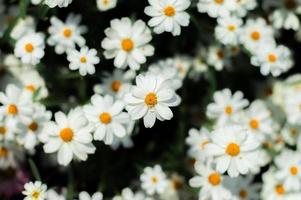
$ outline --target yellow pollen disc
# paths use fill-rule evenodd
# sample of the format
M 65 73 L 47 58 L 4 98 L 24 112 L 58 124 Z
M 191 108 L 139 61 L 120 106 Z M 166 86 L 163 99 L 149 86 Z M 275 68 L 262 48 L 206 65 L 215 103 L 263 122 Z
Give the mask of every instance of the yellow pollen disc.
M 229 105 L 225 107 L 224 111 L 227 115 L 231 115 L 233 112 L 233 107 Z
M 158 178 L 156 176 L 152 176 L 151 178 L 151 182 L 154 184 L 157 184 L 158 182 Z
M 285 189 L 283 185 L 281 184 L 279 184 L 275 186 L 275 190 L 278 195 L 284 195 L 285 193 Z
M 246 190 L 242 189 L 239 193 L 239 196 L 243 199 L 247 198 L 248 196 L 248 192 Z
M 221 181 L 221 177 L 219 173 L 213 173 L 208 176 L 208 180 L 211 185 L 215 186 L 219 185 Z
M 233 157 L 237 156 L 240 152 L 240 146 L 235 143 L 231 143 L 227 146 L 226 151 L 226 153 L 231 156 Z
M 253 120 L 250 120 L 249 125 L 252 129 L 258 129 L 259 127 L 259 121 L 255 119 L 251 119 Z
M 157 103 L 157 96 L 156 94 L 151 92 L 152 93 L 147 94 L 144 101 L 145 101 L 145 104 L 150 107 L 152 107 L 156 105 Z
M 1 126 L 0 129 L 0 135 L 5 135 L 7 131 L 7 128 L 3 126 Z
M 72 141 L 74 134 L 72 130 L 73 129 L 67 128 L 65 128 L 61 130 L 59 134 L 61 139 L 65 142 L 69 142 Z
M 290 135 L 294 137 L 297 135 L 298 135 L 298 131 L 297 130 L 293 128 L 293 129 L 290 130 Z
M 236 26 L 234 25 L 229 25 L 228 28 L 229 31 L 235 31 L 236 30 Z
M 16 115 L 18 113 L 18 109 L 16 105 L 15 104 L 12 104 L 8 105 L 7 109 L 7 113 L 10 115 Z
M 292 166 L 290 169 L 290 171 L 291 175 L 296 176 L 297 175 L 299 170 L 298 169 L 296 166 Z
M 31 43 L 27 43 L 29 44 L 26 44 L 24 48 L 26 49 L 24 50 L 28 53 L 31 53 L 34 49 L 33 45 Z
M 63 34 L 65 38 L 70 38 L 72 35 L 72 30 L 68 28 L 66 28 L 63 30 Z
M 277 57 L 275 54 L 269 54 L 267 58 L 268 61 L 272 63 L 276 62 L 278 58 Z
M 167 6 L 166 8 L 165 6 L 164 13 L 165 15 L 169 17 L 171 17 L 175 15 L 175 11 L 176 12 L 174 7 L 172 6 Z
M 33 191 L 31 195 L 33 197 L 31 198 L 38 199 L 40 195 L 40 192 L 38 191 Z
M 28 128 L 34 132 L 38 129 L 38 124 L 36 122 L 32 122 L 29 126 L 28 124 Z
M 109 3 L 109 0 L 103 0 L 103 4 L 106 5 L 110 4 Z
M 207 140 L 203 141 L 200 145 L 200 147 L 203 151 L 205 147 L 209 142 L 208 140 Z
M 259 40 L 261 36 L 259 32 L 255 31 L 251 33 L 251 38 L 256 41 L 258 41 Z
M 81 63 L 86 63 L 87 62 L 87 58 L 85 57 L 81 57 L 80 60 Z
M 132 50 L 134 47 L 134 42 L 129 38 L 125 38 L 127 39 L 123 39 L 121 42 L 121 46 L 124 51 L 128 52 L 132 51 Z
M 24 87 L 26 88 L 25 89 L 29 91 L 34 92 L 36 89 L 34 85 L 28 85 Z
M 171 182 L 173 188 L 178 191 L 179 190 L 183 187 L 183 184 L 181 180 L 172 180 L 172 184 Z
M 2 147 L 0 147 L 0 157 L 7 157 L 8 153 L 8 150 L 6 148 Z
M 224 3 L 224 0 L 215 0 L 215 3 L 220 4 Z
M 110 114 L 106 112 L 104 112 L 100 114 L 99 117 L 100 122 L 104 124 L 109 124 L 111 122 L 112 118 Z
M 116 80 L 111 83 L 111 88 L 114 92 L 118 92 L 122 84 L 121 81 Z

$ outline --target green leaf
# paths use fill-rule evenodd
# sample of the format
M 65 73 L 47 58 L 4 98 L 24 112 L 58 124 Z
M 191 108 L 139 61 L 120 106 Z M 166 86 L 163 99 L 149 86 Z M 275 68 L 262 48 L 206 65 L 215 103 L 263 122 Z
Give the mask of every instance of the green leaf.
M 27 9 L 30 2 L 30 0 L 20 0 L 19 4 L 20 16 L 21 18 L 25 18 L 25 17 L 27 13 Z
M 37 167 L 33 160 L 29 158 L 28 160 L 31 171 L 33 175 L 36 180 L 41 181 L 41 178 Z

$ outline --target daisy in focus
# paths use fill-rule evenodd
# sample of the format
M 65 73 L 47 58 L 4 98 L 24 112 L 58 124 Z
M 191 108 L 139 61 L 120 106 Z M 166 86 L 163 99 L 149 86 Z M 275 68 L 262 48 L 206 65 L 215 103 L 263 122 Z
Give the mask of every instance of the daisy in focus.
M 55 122 L 50 122 L 45 127 L 45 131 L 48 135 L 48 139 L 44 146 L 45 153 L 51 153 L 58 152 L 57 158 L 60 165 L 67 166 L 71 162 L 73 158 L 84 161 L 88 159 L 88 154 L 92 154 L 95 152 L 95 148 L 92 143 L 92 137 L 90 133 L 92 132 L 93 128 L 88 122 L 84 115 L 83 111 L 79 108 L 72 110 L 66 115 L 60 111 L 54 114 Z
M 240 18 L 234 17 L 224 17 L 222 18 L 218 18 L 217 20 L 218 24 L 215 29 L 215 36 L 219 42 L 220 41 L 222 44 L 229 45 L 237 45 L 239 42 L 239 36 L 242 30 L 241 25 L 242 27 L 243 22 Z
M 33 183 L 33 182 L 26 183 L 24 186 L 24 191 L 21 193 L 26 196 L 25 197 L 24 200 L 45 200 L 46 198 L 47 185 L 44 184 L 39 181 L 37 181 Z
M 135 120 L 143 118 L 144 124 L 146 128 L 150 128 L 154 126 L 156 119 L 159 119 L 160 121 L 169 120 L 173 117 L 173 113 L 169 107 L 173 107 L 179 105 L 181 100 L 179 96 L 175 92 L 172 88 L 170 80 L 165 78 L 161 75 L 155 75 L 151 73 L 147 73 L 144 75 L 139 74 L 136 78 L 136 85 L 132 87 L 131 92 L 125 95 L 124 101 L 126 102 L 126 109 L 129 113 L 132 119 Z
M 94 135 L 94 139 L 97 140 L 104 141 L 106 145 L 112 144 L 113 140 L 115 136 L 122 138 L 127 134 L 126 127 L 130 122 L 129 115 L 125 112 L 123 112 L 124 107 L 124 103 L 120 100 L 114 101 L 113 97 L 109 95 L 101 96 L 97 94 L 91 97 L 91 104 L 84 106 L 84 111 L 88 120 L 93 124 L 95 128 Z
M 104 53 L 105 59 L 110 59 L 114 58 L 114 66 L 118 68 L 125 68 L 128 66 L 133 70 L 140 70 L 140 65 L 146 63 L 146 57 L 154 55 L 154 48 L 149 43 L 152 38 L 150 30 L 142 20 L 140 20 L 133 22 L 128 18 L 123 18 L 121 19 L 115 19 L 110 21 L 111 27 L 105 30 L 106 38 L 103 39 L 101 46 L 105 49 Z
M 83 76 L 87 76 L 85 75 L 90 74 L 91 75 L 95 73 L 95 65 L 99 63 L 100 59 L 97 56 L 97 51 L 94 49 L 90 49 L 87 47 L 82 47 L 79 52 L 76 49 L 68 51 L 68 55 L 67 58 L 69 62 L 70 62 L 69 67 L 71 70 L 79 70 L 79 73 Z
M 189 25 L 189 21 L 190 17 L 187 12 L 184 11 L 189 7 L 191 3 L 190 0 L 166 0 L 162 1 L 158 0 L 150 0 L 148 1 L 150 5 L 151 6 L 147 6 L 144 11 L 148 16 L 152 17 L 152 18 L 148 23 L 149 26 L 154 27 L 154 32 L 158 34 L 160 34 L 164 32 L 164 31 L 173 33 L 173 36 L 177 36 L 181 34 L 181 26 L 185 27 Z
M 233 125 L 219 128 L 213 131 L 211 135 L 211 140 L 205 147 L 205 152 L 209 155 L 214 157 L 214 162 L 216 162 L 216 168 L 220 173 L 224 173 L 227 171 L 230 177 L 236 177 L 240 174 L 244 175 L 248 173 L 256 161 L 253 156 L 253 154 L 258 148 L 260 144 L 250 132 L 238 125 Z
M 81 15 L 76 15 L 72 13 L 68 15 L 65 23 L 55 17 L 51 17 L 50 21 L 51 25 L 48 29 L 50 36 L 47 41 L 48 45 L 53 46 L 55 46 L 55 52 L 58 54 L 62 54 L 67 51 L 75 49 L 75 48 L 77 44 L 80 48 L 84 46 L 86 42 L 84 38 L 83 39 L 82 34 L 86 33 L 87 29 L 86 26 L 84 26 L 80 25 L 81 19 Z

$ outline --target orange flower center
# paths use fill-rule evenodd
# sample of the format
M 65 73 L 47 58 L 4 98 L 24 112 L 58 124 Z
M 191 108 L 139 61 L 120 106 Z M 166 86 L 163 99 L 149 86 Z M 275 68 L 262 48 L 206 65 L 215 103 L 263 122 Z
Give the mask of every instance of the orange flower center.
M 10 115 L 16 115 L 18 113 L 18 109 L 16 105 L 15 104 L 12 104 L 8 105 L 7 109 L 7 113 Z
M 40 195 L 40 192 L 38 191 L 33 191 L 31 195 L 33 197 L 31 198 L 38 199 Z
M 277 186 L 276 184 L 275 190 L 278 195 L 284 195 L 285 193 L 285 189 L 283 185 L 282 184 L 278 184 Z
M 127 39 L 123 39 L 121 42 L 121 46 L 124 51 L 128 52 L 132 51 L 133 47 L 134 49 L 134 44 L 132 40 L 129 38 L 125 38 Z
M 275 54 L 269 54 L 267 58 L 269 62 L 273 63 L 277 61 L 278 58 L 277 57 Z
M 36 89 L 34 85 L 28 85 L 24 87 L 26 88 L 25 89 L 29 91 L 34 92 Z
M 114 92 L 118 92 L 122 84 L 121 81 L 116 80 L 112 82 L 111 87 L 111 88 Z
M 176 12 L 174 7 L 172 6 L 167 6 L 164 10 L 164 14 L 169 17 L 171 17 L 175 15 L 175 11 Z
M 152 93 L 147 94 L 145 98 L 145 103 L 147 106 L 152 107 L 156 105 L 157 103 L 157 96 L 156 94 L 151 92 Z
M 256 41 L 258 41 L 259 40 L 261 36 L 259 32 L 255 31 L 251 33 L 251 38 Z
M 251 119 L 253 120 L 250 120 L 249 125 L 252 129 L 258 129 L 259 127 L 259 121 L 255 119 Z
M 110 114 L 106 112 L 104 112 L 100 114 L 99 117 L 100 122 L 104 124 L 109 124 L 111 122 L 112 118 Z
M 38 127 L 38 124 L 36 122 L 32 122 L 29 126 L 28 124 L 28 128 L 34 132 L 37 131 Z
M 0 157 L 7 157 L 8 153 L 8 150 L 6 148 L 2 147 L 0 147 Z
M 25 50 L 27 53 L 31 53 L 34 49 L 33 45 L 30 43 L 29 43 L 25 45 Z
M 80 58 L 80 62 L 82 63 L 86 63 L 87 62 L 87 58 L 83 56 L 83 57 Z
M 74 134 L 72 130 L 73 129 L 67 128 L 65 128 L 61 130 L 60 133 L 60 137 L 64 142 L 68 142 L 72 141 Z
M 215 3 L 220 4 L 221 4 L 225 1 L 223 0 L 215 0 Z
M 151 182 L 154 184 L 157 184 L 158 182 L 158 178 L 156 176 L 152 176 L 151 178 Z
M 65 38 L 70 38 L 72 35 L 72 30 L 70 28 L 66 28 L 63 30 L 63 34 Z
M 7 131 L 7 128 L 5 126 L 1 126 L 0 129 L 0 135 L 5 135 Z
M 248 197 L 248 192 L 246 190 L 242 189 L 241 191 L 240 189 L 239 196 L 243 199 L 244 199 Z
M 234 25 L 229 25 L 228 28 L 229 31 L 235 31 L 236 30 L 236 26 Z
M 291 175 L 296 176 L 297 175 L 299 170 L 298 169 L 296 166 L 292 166 L 290 169 L 290 171 Z
M 231 115 L 233 112 L 233 107 L 229 105 L 225 107 L 225 110 L 224 110 L 227 115 Z
M 211 185 L 215 186 L 219 185 L 221 181 L 221 177 L 220 174 L 215 172 L 216 173 L 213 173 L 208 176 L 208 180 Z
M 226 153 L 231 156 L 233 157 L 237 156 L 240 152 L 240 146 L 235 143 L 231 143 L 227 146 L 226 151 Z

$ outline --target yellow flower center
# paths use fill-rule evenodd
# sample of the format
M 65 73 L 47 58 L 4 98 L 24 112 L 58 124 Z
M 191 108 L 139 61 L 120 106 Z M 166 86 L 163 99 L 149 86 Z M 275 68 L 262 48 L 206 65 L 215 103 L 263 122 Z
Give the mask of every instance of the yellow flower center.
M 224 0 L 215 0 L 215 3 L 220 4 L 224 3 Z
M 34 85 L 28 85 L 24 87 L 26 88 L 25 89 L 29 91 L 34 92 L 36 89 Z
M 174 7 L 172 6 L 167 6 L 166 8 L 165 6 L 164 13 L 165 15 L 169 17 L 170 17 L 174 16 L 176 12 Z
M 72 130 L 73 129 L 67 128 L 65 128 L 61 130 L 60 133 L 60 137 L 64 142 L 68 142 L 72 141 L 74 134 Z
M 228 28 L 229 31 L 235 31 L 236 30 L 236 26 L 234 25 L 229 25 Z
M 255 31 L 251 33 L 251 38 L 256 41 L 258 41 L 259 40 L 261 36 L 259 32 Z
M 268 61 L 272 63 L 276 62 L 278 58 L 277 57 L 275 54 L 269 54 L 267 58 Z
M 231 115 L 233 112 L 233 107 L 229 105 L 225 107 L 224 111 L 227 115 Z
M 106 112 L 104 112 L 100 114 L 99 117 L 100 122 L 104 124 L 109 124 L 111 122 L 112 118 L 110 114 Z
M 231 143 L 227 146 L 226 151 L 226 153 L 231 156 L 233 157 L 237 156 L 240 152 L 240 146 L 235 143 Z
M 0 129 L 0 135 L 5 135 L 7 131 L 7 128 L 5 126 L 1 126 Z
M 290 135 L 294 137 L 298 135 L 298 131 L 296 129 L 292 128 L 290 131 Z
M 290 171 L 291 175 L 296 176 L 297 175 L 299 170 L 298 169 L 296 166 L 292 166 L 290 169 Z
M 36 122 L 32 122 L 32 123 L 28 125 L 28 128 L 34 132 L 37 131 L 38 128 L 38 124 Z
M 213 172 L 215 173 L 213 173 L 208 176 L 208 180 L 211 185 L 215 186 L 219 185 L 221 181 L 221 177 L 219 173 Z
M 151 182 L 154 184 L 157 184 L 158 182 L 158 178 L 156 176 L 152 176 L 151 178 Z
M 8 153 L 8 150 L 6 148 L 2 147 L 0 147 L 0 157 L 7 157 Z
M 80 58 L 80 62 L 82 63 L 86 63 L 87 62 L 87 58 L 83 56 L 83 57 Z
M 152 93 L 147 94 L 145 98 L 145 103 L 148 107 L 152 107 L 156 105 L 157 103 L 157 96 L 156 94 L 151 92 Z
M 111 88 L 114 92 L 118 92 L 122 84 L 121 81 L 116 80 L 112 82 L 111 87 Z
M 121 46 L 124 51 L 128 52 L 132 51 L 132 50 L 134 47 L 134 42 L 129 38 L 125 38 L 127 39 L 123 39 L 121 42 Z
M 63 34 L 65 38 L 70 38 L 72 35 L 72 30 L 70 28 L 66 28 L 63 30 Z
M 248 192 L 246 190 L 242 189 L 241 191 L 240 189 L 239 196 L 243 199 L 244 199 L 248 197 Z
M 109 0 L 102 0 L 104 5 L 105 5 L 105 6 L 109 4 Z
M 25 50 L 27 53 L 31 53 L 34 49 L 34 47 L 31 43 L 27 43 L 29 44 L 26 44 L 24 48 L 25 48 Z
M 18 109 L 16 105 L 14 104 L 10 104 L 9 106 L 8 104 L 7 110 L 7 114 L 12 115 L 16 115 L 18 113 Z
M 251 119 L 253 120 L 250 120 L 249 125 L 252 129 L 258 129 L 259 127 L 259 121 L 255 119 Z
M 40 195 L 40 192 L 38 191 L 33 191 L 31 195 L 33 197 L 31 198 L 38 199 Z
M 278 195 L 284 195 L 285 193 L 285 189 L 283 185 L 281 184 L 279 184 L 275 186 L 275 190 Z

